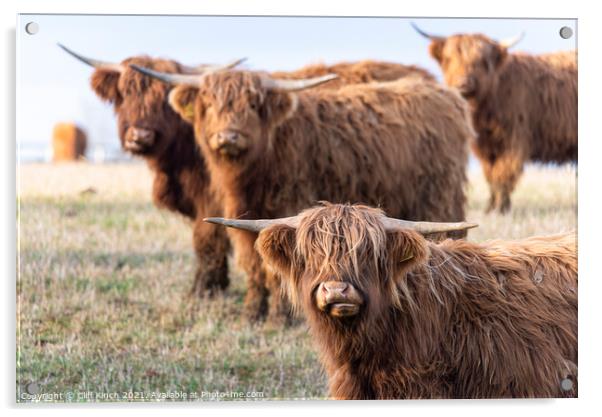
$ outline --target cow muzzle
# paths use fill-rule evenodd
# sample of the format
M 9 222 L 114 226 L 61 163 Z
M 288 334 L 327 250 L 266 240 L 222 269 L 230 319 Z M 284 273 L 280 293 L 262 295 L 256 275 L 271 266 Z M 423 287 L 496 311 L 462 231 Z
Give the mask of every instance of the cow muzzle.
M 474 77 L 465 77 L 457 81 L 456 86 L 457 89 L 463 97 L 468 98 L 472 97 L 476 94 L 477 88 L 477 83 Z
M 363 303 L 363 298 L 357 289 L 352 285 L 348 283 L 339 281 L 328 281 L 320 284 L 316 290 L 316 302 L 318 309 L 333 317 L 340 318 L 354 316 L 358 314 Z
M 155 132 L 149 129 L 133 127 L 130 127 L 126 132 L 124 144 L 125 149 L 131 152 L 142 152 L 153 146 L 155 142 L 156 136 Z
M 210 145 L 213 150 L 216 151 L 225 156 L 234 157 L 238 156 L 246 150 L 248 146 L 248 141 L 247 137 L 239 132 L 230 130 L 226 130 L 213 135 L 210 140 Z

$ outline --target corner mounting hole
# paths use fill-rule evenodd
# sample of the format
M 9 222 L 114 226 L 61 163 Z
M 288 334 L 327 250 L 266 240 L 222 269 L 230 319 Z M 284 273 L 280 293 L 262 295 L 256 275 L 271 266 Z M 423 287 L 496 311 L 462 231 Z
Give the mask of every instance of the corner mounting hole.
M 561 38 L 564 39 L 569 39 L 572 37 L 573 33 L 573 29 L 567 26 L 563 26 L 560 30 L 559 33 Z
M 25 29 L 26 33 L 30 34 L 28 35 L 33 35 L 37 33 L 39 30 L 39 25 L 35 22 L 30 22 L 26 24 Z
M 568 391 L 572 390 L 573 386 L 573 382 L 571 379 L 567 378 L 566 378 L 561 381 L 561 386 L 562 390 L 567 391 Z

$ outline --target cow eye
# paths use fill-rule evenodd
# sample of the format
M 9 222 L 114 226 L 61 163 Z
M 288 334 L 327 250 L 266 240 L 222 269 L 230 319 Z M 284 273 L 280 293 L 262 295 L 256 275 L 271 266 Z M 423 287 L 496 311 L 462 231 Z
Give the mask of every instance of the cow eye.
M 487 59 L 487 57 L 482 63 L 482 64 L 485 69 L 485 70 L 490 72 L 493 71 L 494 67 L 494 65 L 491 59 Z

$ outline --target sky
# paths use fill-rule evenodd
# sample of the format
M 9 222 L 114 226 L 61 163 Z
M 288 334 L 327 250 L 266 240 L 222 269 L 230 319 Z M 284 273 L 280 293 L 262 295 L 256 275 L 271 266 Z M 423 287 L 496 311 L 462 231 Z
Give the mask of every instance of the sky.
M 370 59 L 420 65 L 441 78 L 440 68 L 427 52 L 428 41 L 417 34 L 410 25 L 411 20 L 429 33 L 446 36 L 462 32 L 480 32 L 498 40 L 512 37 L 524 30 L 525 37 L 514 50 L 532 53 L 543 53 L 576 48 L 576 35 L 567 40 L 560 38 L 560 27 L 569 26 L 576 34 L 576 20 L 502 19 L 343 18 L 299 17 L 143 16 L 57 15 L 22 15 L 17 18 L 17 150 L 20 161 L 49 158 L 52 128 L 56 122 L 74 121 L 88 133 L 88 156 L 94 159 L 100 155 L 123 156 L 120 152 L 115 119 L 111 106 L 100 101 L 88 85 L 92 69 L 68 55 L 57 46 L 57 41 L 83 55 L 107 61 L 120 61 L 130 56 L 142 54 L 173 59 L 185 64 L 222 63 L 246 56 L 245 68 L 271 71 L 296 69 L 305 65 L 318 62 L 330 63 Z M 34 35 L 26 34 L 25 27 L 28 22 L 36 22 L 40 30 Z

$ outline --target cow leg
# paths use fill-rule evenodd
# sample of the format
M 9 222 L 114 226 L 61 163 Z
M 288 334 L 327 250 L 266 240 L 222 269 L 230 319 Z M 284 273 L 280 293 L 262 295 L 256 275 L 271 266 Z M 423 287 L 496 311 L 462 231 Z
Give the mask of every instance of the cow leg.
M 490 196 L 488 204 L 485 212 L 488 213 L 498 210 L 501 205 L 502 195 L 501 188 L 500 190 L 499 184 L 490 184 Z
M 246 273 L 247 281 L 247 292 L 244 301 L 244 315 L 251 321 L 256 321 L 262 318 L 266 315 L 268 308 L 268 290 L 266 286 L 266 277 L 261 258 L 254 248 L 254 244 L 257 234 L 239 230 L 229 229 L 228 231 L 234 250 L 238 264 L 242 270 Z
M 190 293 L 191 296 L 201 297 L 206 294 L 213 295 L 217 292 L 222 291 L 228 287 L 229 283 L 227 260 L 229 245 L 227 234 L 224 228 L 208 223 L 202 221 L 202 219 L 198 219 L 194 224 L 193 237 L 193 242 L 197 260 L 197 268 L 194 283 Z
M 293 322 L 293 317 L 291 305 L 288 299 L 281 289 L 281 279 L 277 273 L 270 271 L 266 271 L 266 281 L 270 296 L 268 322 L 275 326 L 282 326 L 294 323 Z
M 498 193 L 493 182 L 492 172 L 493 168 L 493 163 L 489 159 L 485 158 L 479 158 L 485 178 L 489 186 L 490 194 L 489 200 L 486 208 L 484 212 L 488 213 L 496 209 L 497 205 L 498 197 Z
M 501 213 L 507 213 L 511 207 L 511 203 L 510 196 L 522 174 L 524 162 L 524 160 L 520 155 L 508 153 L 497 158 L 491 168 L 491 183 L 492 189 L 495 194 L 494 204 L 496 209 Z
M 490 195 L 489 200 L 487 206 L 485 210 L 486 213 L 489 213 L 496 209 L 498 205 L 498 199 L 499 193 L 491 187 L 490 188 Z
M 244 307 L 245 315 L 249 321 L 257 321 L 265 317 L 268 310 L 268 291 L 265 284 L 265 274 L 261 269 L 261 265 L 256 265 L 251 267 L 247 274 L 247 282 L 248 286 L 246 295 L 244 301 Z

